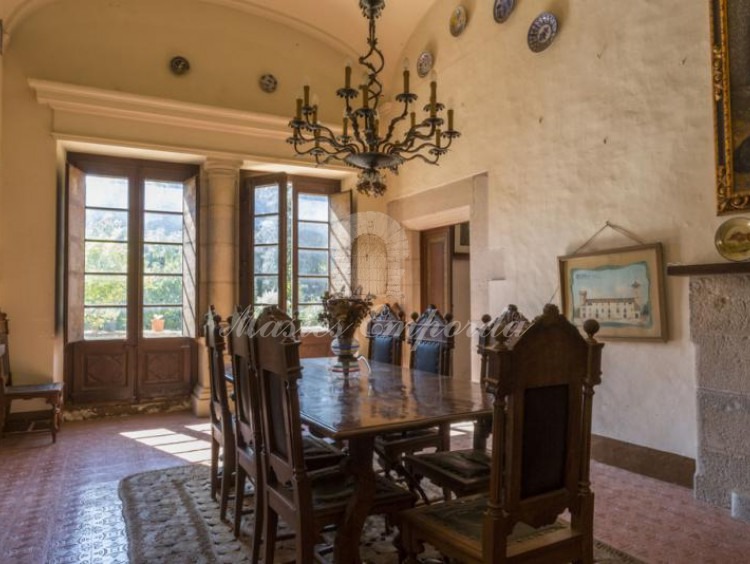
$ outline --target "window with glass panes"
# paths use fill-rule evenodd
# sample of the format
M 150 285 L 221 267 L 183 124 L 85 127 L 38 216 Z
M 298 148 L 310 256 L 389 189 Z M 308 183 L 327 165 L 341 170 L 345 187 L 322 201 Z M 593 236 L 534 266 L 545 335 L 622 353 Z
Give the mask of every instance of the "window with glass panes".
M 196 221 L 194 175 L 198 168 L 179 165 L 161 167 L 137 161 L 82 156 L 72 158 L 84 168 L 78 174 L 81 186 L 80 201 L 69 209 L 68 318 L 79 319 L 73 340 L 103 340 L 139 338 L 189 337 L 195 324 L 195 233 Z M 74 241 L 82 235 L 82 250 Z M 80 312 L 72 304 L 82 304 Z M 181 180 L 187 175 L 192 181 Z M 73 208 L 80 204 L 80 212 Z M 79 218 L 83 226 L 77 228 Z M 80 291 L 82 299 L 75 297 Z
M 128 178 L 103 176 L 91 174 L 85 176 L 84 305 L 83 313 L 84 337 L 90 339 L 124 338 L 127 332 L 128 312 L 129 236 L 130 195 Z
M 318 317 L 322 310 L 322 296 L 332 285 L 333 259 L 331 249 L 331 223 L 336 220 L 331 211 L 332 198 L 344 197 L 349 203 L 350 195 L 340 193 L 339 182 L 326 179 L 303 178 L 280 174 L 244 178 L 241 196 L 241 256 L 240 291 L 242 303 L 251 303 L 257 311 L 267 305 L 277 305 L 289 313 L 297 311 L 303 329 L 321 326 Z

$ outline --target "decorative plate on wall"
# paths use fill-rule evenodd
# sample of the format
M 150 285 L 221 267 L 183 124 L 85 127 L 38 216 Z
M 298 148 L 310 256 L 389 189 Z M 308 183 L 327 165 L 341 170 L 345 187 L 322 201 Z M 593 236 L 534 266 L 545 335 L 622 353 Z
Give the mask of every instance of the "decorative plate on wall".
M 493 13 L 495 21 L 499 23 L 503 23 L 508 19 L 512 12 L 515 6 L 515 0 L 495 0 L 493 9 Z
M 726 259 L 734 261 L 745 261 L 750 260 L 750 218 L 740 217 L 727 220 L 718 227 L 715 237 L 715 245 L 720 254 Z
M 419 76 L 423 78 L 429 74 L 434 64 L 433 54 L 427 51 L 423 51 L 419 56 L 417 60 L 417 72 Z
M 462 5 L 460 5 L 454 9 L 451 16 L 449 28 L 451 33 L 454 37 L 458 37 L 463 33 L 468 21 L 468 14 L 466 8 Z
M 263 74 L 259 79 L 259 85 L 262 91 L 268 93 L 272 93 L 276 91 L 278 84 L 278 82 L 274 75 L 270 74 Z
M 544 12 L 537 17 L 532 23 L 529 29 L 528 36 L 528 44 L 530 49 L 534 52 L 541 52 L 548 48 L 552 43 L 557 33 L 558 27 L 558 22 L 556 16 L 549 12 Z

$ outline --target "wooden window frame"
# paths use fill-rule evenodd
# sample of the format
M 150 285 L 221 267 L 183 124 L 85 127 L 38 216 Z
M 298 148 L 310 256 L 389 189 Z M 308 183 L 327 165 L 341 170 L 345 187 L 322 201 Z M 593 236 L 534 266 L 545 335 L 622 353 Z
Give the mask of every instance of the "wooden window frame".
M 186 182 L 192 178 L 196 179 L 194 208 L 195 232 L 195 265 L 200 264 L 200 251 L 198 243 L 200 202 L 199 197 L 199 166 L 185 163 L 175 163 L 70 152 L 66 156 L 66 162 L 88 175 L 127 177 L 131 186 L 136 186 L 129 192 L 128 213 L 128 240 L 127 309 L 135 308 L 136 315 L 128 315 L 126 335 L 126 341 L 131 341 L 134 335 L 138 339 L 142 339 L 143 315 L 143 292 L 138 292 L 143 284 L 144 275 L 142 262 L 144 247 L 142 230 L 145 214 L 145 191 L 142 187 L 147 180 Z M 62 234 L 65 251 L 64 256 L 63 315 L 64 338 L 66 343 L 71 342 L 69 331 L 69 285 L 68 266 L 70 262 L 70 246 L 68 242 L 70 215 L 66 189 L 65 214 L 65 228 Z M 188 332 L 181 337 L 194 337 L 199 334 L 200 314 L 196 308 L 195 314 L 191 320 L 185 320 L 183 315 L 183 326 L 188 326 Z M 193 293 L 196 304 L 200 291 L 200 282 L 196 268 Z M 139 283 L 132 282 L 140 279 Z
M 333 195 L 342 192 L 340 180 L 283 174 L 260 174 L 249 172 L 241 172 L 240 204 L 240 258 L 240 284 L 239 293 L 241 305 L 253 305 L 255 300 L 254 291 L 254 221 L 255 217 L 254 202 L 254 191 L 257 187 L 272 184 L 279 185 L 279 306 L 286 311 L 287 303 L 291 303 L 292 311 L 298 311 L 299 278 L 298 209 L 299 194 Z M 290 292 L 291 298 L 287 294 L 286 276 L 289 271 L 288 259 L 288 234 L 291 226 L 292 259 Z M 330 226 L 331 218 L 329 213 L 328 226 L 329 224 L 328 242 L 329 264 L 327 277 L 330 285 L 331 275 L 331 255 Z M 289 202 L 287 194 L 289 182 L 292 184 L 292 214 L 289 218 L 288 209 Z

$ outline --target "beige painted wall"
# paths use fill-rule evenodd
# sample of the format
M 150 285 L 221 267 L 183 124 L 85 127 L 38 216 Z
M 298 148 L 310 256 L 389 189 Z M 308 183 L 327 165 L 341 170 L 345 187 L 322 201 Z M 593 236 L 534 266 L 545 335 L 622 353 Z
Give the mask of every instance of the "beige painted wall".
M 484 171 L 488 172 L 490 217 L 488 235 L 492 269 L 502 273 L 505 280 L 491 284 L 490 304 L 516 303 L 526 315 L 536 315 L 554 292 L 558 282 L 556 257 L 574 251 L 608 220 L 627 228 L 647 242 L 663 241 L 668 262 L 708 262 L 720 260 L 713 246 L 713 234 L 722 220 L 715 215 L 713 137 L 708 2 L 630 0 L 626 2 L 595 0 L 520 2 L 508 22 L 496 25 L 487 9 L 476 2 L 466 32 L 457 39 L 449 35 L 447 23 L 455 1 L 441 0 L 409 41 L 406 53 L 413 61 L 425 47 L 434 50 L 439 78 L 439 98 L 456 104 L 456 125 L 464 135 L 437 168 L 419 164 L 405 168 L 392 182 L 391 198 L 426 190 Z M 668 343 L 606 343 L 603 382 L 595 401 L 595 433 L 693 457 L 696 452 L 696 427 L 694 353 L 688 334 L 687 281 L 679 279 L 668 280 L 668 306 L 672 337 Z M 526 34 L 533 17 L 548 8 L 560 16 L 560 32 L 554 45 L 544 53 L 534 54 L 526 47 Z M 626 238 L 608 232 L 598 239 L 593 249 L 627 244 Z M 413 80 L 423 100 L 427 95 L 427 80 Z M 487 280 L 473 280 L 473 293 Z

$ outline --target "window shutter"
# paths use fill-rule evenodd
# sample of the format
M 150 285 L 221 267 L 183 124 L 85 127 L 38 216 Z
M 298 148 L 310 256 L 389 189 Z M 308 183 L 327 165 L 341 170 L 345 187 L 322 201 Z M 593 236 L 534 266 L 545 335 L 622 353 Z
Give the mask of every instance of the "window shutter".
M 66 342 L 75 342 L 83 339 L 84 289 L 85 254 L 84 247 L 85 225 L 85 174 L 79 169 L 68 163 L 67 168 L 68 182 L 66 224 L 67 237 L 66 252 L 66 305 L 65 309 L 66 321 Z
M 197 292 L 198 270 L 197 252 L 198 244 L 197 238 L 198 210 L 197 200 L 198 186 L 198 180 L 196 175 L 184 181 L 183 197 L 184 201 L 183 226 L 183 245 L 182 249 L 183 255 L 183 321 L 184 337 L 195 337 L 200 318 L 197 301 Z
M 337 292 L 342 290 L 347 294 L 351 294 L 352 254 L 351 228 L 352 196 L 351 191 L 331 194 L 329 198 L 330 217 L 330 285 L 332 290 Z

